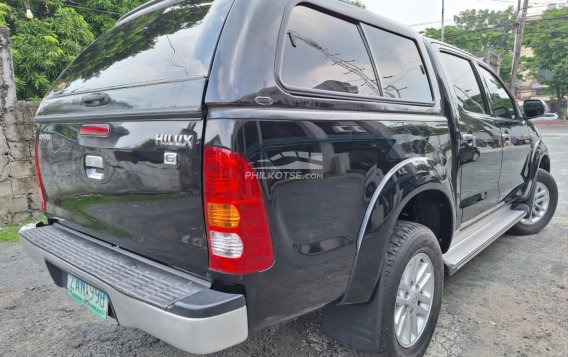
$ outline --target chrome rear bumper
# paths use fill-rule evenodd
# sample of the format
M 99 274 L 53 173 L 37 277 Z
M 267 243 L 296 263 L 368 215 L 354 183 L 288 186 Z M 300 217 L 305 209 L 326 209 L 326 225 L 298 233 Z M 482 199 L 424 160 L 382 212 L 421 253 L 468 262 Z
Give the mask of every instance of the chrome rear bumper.
M 54 225 L 37 228 L 33 225 L 27 225 L 20 230 L 21 244 L 28 255 L 40 265 L 46 267 L 57 285 L 66 286 L 67 273 L 71 273 L 103 291 L 109 296 L 112 312 L 121 325 L 142 330 L 182 350 L 197 354 L 205 354 L 219 351 L 243 342 L 248 336 L 247 312 L 245 300 L 242 295 L 228 294 L 212 290 L 208 282 L 147 260 L 74 231 L 61 225 Z

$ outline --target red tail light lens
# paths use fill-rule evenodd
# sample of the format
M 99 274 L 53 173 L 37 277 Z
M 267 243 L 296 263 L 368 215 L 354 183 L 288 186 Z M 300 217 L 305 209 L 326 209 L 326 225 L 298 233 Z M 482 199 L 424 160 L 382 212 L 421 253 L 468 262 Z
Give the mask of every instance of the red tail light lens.
M 36 177 L 38 185 L 40 192 L 41 204 L 41 208 L 42 212 L 46 212 L 46 204 L 45 193 L 40 169 L 39 158 L 39 141 L 36 137 L 35 146 L 35 159 Z
M 204 147 L 204 187 L 205 211 L 210 257 L 209 267 L 213 270 L 231 274 L 246 274 L 258 272 L 268 269 L 272 266 L 274 258 L 273 250 L 266 210 L 260 184 L 254 170 L 246 158 L 231 150 L 215 147 Z
M 85 136 L 106 137 L 110 136 L 110 126 L 107 124 L 85 124 L 80 127 L 80 135 Z

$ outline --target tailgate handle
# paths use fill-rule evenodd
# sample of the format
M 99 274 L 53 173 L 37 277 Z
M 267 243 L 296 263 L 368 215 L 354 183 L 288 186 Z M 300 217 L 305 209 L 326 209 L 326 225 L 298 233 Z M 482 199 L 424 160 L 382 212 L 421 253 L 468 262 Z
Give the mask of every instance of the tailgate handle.
M 105 93 L 97 93 L 95 94 L 87 95 L 82 98 L 82 102 L 86 107 L 90 107 L 101 106 L 108 104 L 110 101 L 110 97 Z
M 95 180 L 102 180 L 104 177 L 104 162 L 103 158 L 99 156 L 87 155 L 85 158 L 85 164 L 86 174 L 88 178 Z

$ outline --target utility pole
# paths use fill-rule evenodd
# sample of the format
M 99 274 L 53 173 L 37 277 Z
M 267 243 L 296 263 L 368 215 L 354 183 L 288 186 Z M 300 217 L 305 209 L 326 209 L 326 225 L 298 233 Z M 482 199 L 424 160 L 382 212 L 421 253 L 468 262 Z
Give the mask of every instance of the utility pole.
M 445 0 L 442 0 L 442 12 L 441 29 L 441 41 L 444 42 L 445 36 Z
M 511 77 L 511 90 L 517 98 L 516 83 L 517 85 L 518 74 L 520 63 L 522 46 L 524 34 L 524 29 L 527 16 L 528 8 L 529 4 L 529 0 L 524 0 L 523 7 L 518 10 L 519 14 L 516 34 L 515 39 L 515 44 Z M 521 2 L 519 1 L 519 7 Z

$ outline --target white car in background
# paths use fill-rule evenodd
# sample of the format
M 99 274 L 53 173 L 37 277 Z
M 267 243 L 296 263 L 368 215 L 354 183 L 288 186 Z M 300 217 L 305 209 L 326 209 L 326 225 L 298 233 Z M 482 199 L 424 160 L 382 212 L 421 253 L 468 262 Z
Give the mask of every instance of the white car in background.
M 558 114 L 554 113 L 547 113 L 539 117 L 530 120 L 533 121 L 545 121 L 558 120 L 559 118 Z

